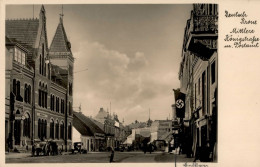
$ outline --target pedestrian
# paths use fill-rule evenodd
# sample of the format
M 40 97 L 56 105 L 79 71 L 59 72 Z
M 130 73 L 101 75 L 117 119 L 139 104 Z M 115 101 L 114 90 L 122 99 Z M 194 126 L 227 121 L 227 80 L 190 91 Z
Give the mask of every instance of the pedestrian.
M 34 157 L 35 149 L 35 144 L 32 144 L 32 157 Z
M 150 142 L 149 147 L 149 151 L 151 155 L 152 149 L 152 144 Z
M 197 145 L 196 146 L 195 157 L 193 162 L 197 162 L 195 161 L 200 160 L 201 154 L 200 156 L 201 152 L 201 148 Z
M 115 161 L 113 159 L 114 157 L 114 149 L 115 148 L 111 147 L 111 152 L 110 159 L 110 163 Z
M 144 154 L 146 154 L 147 148 L 147 144 L 145 142 L 144 147 Z

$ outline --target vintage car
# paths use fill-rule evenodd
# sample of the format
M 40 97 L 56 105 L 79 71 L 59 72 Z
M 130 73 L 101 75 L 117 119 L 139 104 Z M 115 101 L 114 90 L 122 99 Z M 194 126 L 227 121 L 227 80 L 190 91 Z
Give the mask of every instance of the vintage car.
M 71 150 L 73 154 L 76 153 L 81 153 L 79 154 L 83 153 L 84 149 L 83 151 L 83 143 L 81 142 L 75 142 L 73 145 L 74 149 L 73 147 L 72 150 Z

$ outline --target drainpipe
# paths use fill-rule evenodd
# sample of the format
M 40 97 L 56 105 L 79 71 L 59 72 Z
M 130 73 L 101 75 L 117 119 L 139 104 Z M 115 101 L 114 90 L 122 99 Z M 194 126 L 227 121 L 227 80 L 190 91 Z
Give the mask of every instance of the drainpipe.
M 33 148 L 34 143 L 34 138 L 35 132 L 34 134 L 35 126 L 34 128 L 35 122 L 35 68 L 37 67 L 34 67 L 34 72 L 32 80 L 33 84 L 32 85 L 32 129 L 31 138 L 32 142 L 31 143 Z M 32 156 L 33 154 L 33 149 L 32 150 Z
M 66 101 L 65 99 L 66 103 L 65 116 L 65 152 L 67 152 L 67 129 L 68 131 L 67 122 L 68 113 L 67 115 L 68 109 L 68 91 L 67 93 L 68 89 L 67 88 L 66 93 Z

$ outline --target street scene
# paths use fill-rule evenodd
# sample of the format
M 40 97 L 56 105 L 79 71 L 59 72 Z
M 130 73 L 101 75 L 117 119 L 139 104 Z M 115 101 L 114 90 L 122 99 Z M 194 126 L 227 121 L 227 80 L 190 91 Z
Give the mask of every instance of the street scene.
M 209 162 L 214 163 L 218 162 L 218 45 L 218 4 L 81 4 L 47 5 L 6 5 L 5 40 L 5 163 L 120 163 Z

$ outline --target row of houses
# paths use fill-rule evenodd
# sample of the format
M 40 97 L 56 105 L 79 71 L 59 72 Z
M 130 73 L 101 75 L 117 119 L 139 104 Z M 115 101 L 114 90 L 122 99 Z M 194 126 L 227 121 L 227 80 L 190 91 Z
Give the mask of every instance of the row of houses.
M 94 118 L 86 116 L 80 112 L 74 112 L 73 122 L 74 122 L 75 133 L 79 133 L 80 134 L 80 138 L 78 142 L 82 142 L 83 144 L 83 149 L 87 150 L 88 151 L 104 151 L 108 149 L 106 148 L 117 148 L 126 140 L 126 136 L 130 134 L 128 129 L 123 125 L 123 122 L 120 122 L 117 115 L 115 114 L 111 115 L 108 111 L 106 111 L 102 108 L 101 107 L 98 113 Z
M 55 34 L 49 47 L 47 38 L 46 19 L 46 12 L 44 6 L 42 6 L 39 14 L 39 18 L 21 19 L 6 20 L 5 45 L 5 135 L 5 140 L 6 150 L 12 150 L 31 149 L 35 142 L 51 140 L 56 141 L 60 148 L 66 149 L 70 149 L 72 142 L 72 136 L 73 116 L 72 112 L 73 98 L 73 72 L 74 58 L 71 49 L 71 44 L 67 38 L 63 23 L 63 16 L 61 16 Z
M 172 142 L 173 137 L 172 136 L 172 120 L 155 120 L 150 124 L 152 125 L 148 125 L 148 120 L 145 127 L 137 127 L 132 129 L 132 133 L 128 136 L 126 141 L 123 143 L 125 144 L 134 148 L 132 149 L 143 149 L 144 145 L 151 143 L 155 146 L 157 150 L 165 151 L 168 146 L 169 143 Z
M 217 95 L 218 83 L 218 52 L 217 48 L 218 32 L 218 6 L 215 4 L 194 4 L 191 13 L 190 18 L 187 22 L 184 35 L 180 67 L 179 73 L 180 87 L 179 91 L 184 95 L 184 112 L 183 117 L 175 116 L 180 126 L 179 132 L 182 140 L 183 151 L 190 155 L 196 156 L 196 154 L 200 154 L 198 150 L 210 150 L 208 157 L 203 161 L 216 160 L 217 151 L 217 111 L 218 99 Z M 178 103 L 179 109 L 182 105 Z M 174 107 L 176 107 L 176 103 Z

